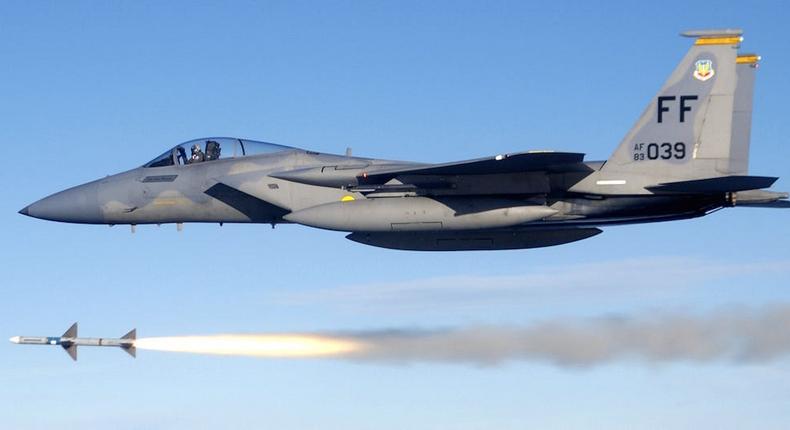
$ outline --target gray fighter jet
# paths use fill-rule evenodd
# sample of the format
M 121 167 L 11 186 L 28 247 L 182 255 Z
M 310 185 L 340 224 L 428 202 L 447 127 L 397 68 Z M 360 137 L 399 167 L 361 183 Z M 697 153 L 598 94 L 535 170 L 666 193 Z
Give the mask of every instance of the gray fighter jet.
M 180 144 L 141 167 L 62 191 L 29 205 L 19 212 L 33 217 L 64 222 L 98 224 L 157 224 L 190 222 L 296 224 L 351 233 L 346 238 L 368 245 L 405 250 L 477 250 L 534 248 L 574 242 L 601 233 L 600 226 L 685 219 L 703 216 L 719 209 L 732 206 L 789 207 L 788 194 L 766 191 L 778 178 L 747 175 L 754 80 L 759 56 L 738 53 L 742 31 L 729 29 L 692 31 L 681 34 L 693 39 L 693 45 L 607 161 L 584 161 L 584 153 L 528 151 L 464 161 L 435 164 L 394 161 L 326 154 L 274 144 L 234 138 L 204 138 Z

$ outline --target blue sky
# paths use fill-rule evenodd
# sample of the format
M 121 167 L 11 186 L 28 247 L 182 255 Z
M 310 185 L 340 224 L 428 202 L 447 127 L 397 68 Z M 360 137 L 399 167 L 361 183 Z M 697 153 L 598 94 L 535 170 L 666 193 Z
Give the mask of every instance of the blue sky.
M 699 314 L 736 305 L 753 308 L 790 302 L 790 227 L 786 210 L 730 209 L 702 219 L 662 224 L 613 227 L 591 240 L 549 249 L 482 253 L 408 253 L 365 247 L 345 240 L 342 234 L 295 226 L 187 225 L 180 234 L 173 225 L 139 228 L 67 225 L 25 218 L 15 212 L 33 201 L 58 190 L 143 164 L 176 143 L 207 135 L 239 136 L 340 154 L 349 146 L 360 156 L 440 162 L 520 150 L 549 148 L 588 153 L 587 159 L 606 159 L 690 44 L 676 34 L 688 28 L 741 27 L 746 30 L 743 49 L 764 56 L 757 81 L 750 172 L 782 177 L 773 188 L 790 191 L 787 107 L 790 91 L 787 24 L 790 8 L 785 2 L 578 2 L 110 2 L 17 2 L 0 4 L 0 135 L 6 162 L 0 174 L 5 190 L 0 204 L 2 292 L 0 335 L 57 335 L 78 319 L 85 336 L 116 336 L 135 326 L 143 336 L 271 331 L 356 330 L 395 327 L 451 327 L 478 324 L 527 325 L 534 321 L 671 312 Z M 386 365 L 324 360 L 271 360 L 142 352 L 136 361 L 117 351 L 83 349 L 77 365 L 61 352 L 0 342 L 0 428 L 89 428 L 475 429 L 484 428 L 784 428 L 790 417 L 790 360 L 751 364 L 619 361 L 587 369 L 568 369 L 538 362 L 514 362 L 495 367 L 448 364 Z

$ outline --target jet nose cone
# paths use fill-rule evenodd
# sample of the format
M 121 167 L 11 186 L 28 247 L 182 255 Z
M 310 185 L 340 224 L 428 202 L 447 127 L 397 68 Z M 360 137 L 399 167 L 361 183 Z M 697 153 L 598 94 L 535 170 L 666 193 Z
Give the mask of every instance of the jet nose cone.
M 18 344 L 20 343 L 20 336 L 14 336 L 10 338 L 9 341 L 13 343 Z
M 99 223 L 103 222 L 98 202 L 98 182 L 92 182 L 59 192 L 35 202 L 19 211 L 21 214 L 41 219 L 56 221 L 78 223 Z

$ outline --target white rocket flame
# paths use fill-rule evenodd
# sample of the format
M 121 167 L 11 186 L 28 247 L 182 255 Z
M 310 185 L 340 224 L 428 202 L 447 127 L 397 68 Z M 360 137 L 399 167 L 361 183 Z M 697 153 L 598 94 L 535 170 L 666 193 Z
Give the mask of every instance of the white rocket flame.
M 253 356 L 275 358 L 292 358 L 327 357 L 338 356 L 358 351 L 363 347 L 360 343 L 352 339 L 306 334 L 225 334 L 224 335 L 192 336 L 154 337 L 136 339 L 135 346 L 139 349 L 207 354 Z

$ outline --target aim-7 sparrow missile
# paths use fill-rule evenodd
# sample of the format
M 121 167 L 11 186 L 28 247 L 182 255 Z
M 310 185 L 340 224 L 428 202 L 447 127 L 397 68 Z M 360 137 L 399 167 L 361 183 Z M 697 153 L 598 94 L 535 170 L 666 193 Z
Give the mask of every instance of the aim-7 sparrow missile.
M 136 329 L 133 329 L 120 338 L 82 338 L 78 337 L 78 327 L 76 321 L 62 336 L 58 337 L 15 336 L 10 338 L 11 342 L 17 344 L 44 345 L 61 345 L 73 360 L 77 361 L 77 346 L 95 346 L 118 347 L 134 357 L 136 356 L 135 339 L 136 341 Z

